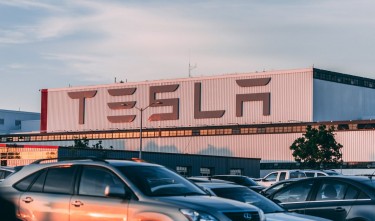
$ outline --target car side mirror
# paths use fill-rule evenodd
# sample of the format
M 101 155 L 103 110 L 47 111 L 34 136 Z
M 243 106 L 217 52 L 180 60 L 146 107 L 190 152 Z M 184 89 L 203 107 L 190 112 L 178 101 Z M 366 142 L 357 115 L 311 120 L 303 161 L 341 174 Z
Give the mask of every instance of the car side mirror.
M 105 196 L 107 197 L 124 198 L 130 198 L 130 194 L 129 192 L 125 190 L 124 186 L 112 185 L 107 185 L 105 189 Z

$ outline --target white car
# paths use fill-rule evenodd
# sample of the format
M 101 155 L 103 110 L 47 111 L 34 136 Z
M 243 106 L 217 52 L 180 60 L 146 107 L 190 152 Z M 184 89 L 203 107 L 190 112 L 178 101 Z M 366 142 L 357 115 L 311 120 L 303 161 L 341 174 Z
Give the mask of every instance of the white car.
M 272 172 L 268 174 L 263 178 L 257 179 L 253 179 L 259 184 L 263 186 L 268 187 L 272 185 L 277 182 L 288 179 L 303 178 L 307 177 L 304 171 L 300 170 L 280 170 L 282 171 L 278 171 Z
M 337 172 L 333 170 L 303 170 L 303 171 L 306 175 L 306 177 L 312 177 L 327 176 L 338 175 L 342 175 L 342 174 Z
M 329 176 L 336 175 L 343 175 L 333 170 L 280 170 L 282 171 L 278 171 L 272 172 L 268 174 L 263 178 L 257 179 L 253 179 L 258 183 L 263 186 L 268 187 L 274 184 L 274 183 L 288 179 L 304 178 L 309 177 Z

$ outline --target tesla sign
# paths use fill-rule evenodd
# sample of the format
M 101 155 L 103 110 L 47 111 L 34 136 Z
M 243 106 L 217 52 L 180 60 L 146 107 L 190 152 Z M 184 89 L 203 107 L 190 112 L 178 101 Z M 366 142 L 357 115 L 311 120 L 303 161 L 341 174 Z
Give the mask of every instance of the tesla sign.
M 167 85 L 149 86 L 148 103 L 149 107 L 159 107 L 166 106 L 170 107 L 171 111 L 166 113 L 154 113 L 149 118 L 150 121 L 159 121 L 178 120 L 180 116 L 180 104 L 181 100 L 178 96 L 177 91 L 179 90 L 180 84 L 171 84 Z M 107 102 L 106 104 L 110 110 L 122 110 L 122 112 L 136 108 L 140 110 L 137 106 L 137 101 L 130 98 L 137 93 L 137 87 L 128 87 L 124 88 L 108 89 L 106 91 L 110 97 L 121 98 L 125 100 L 121 102 Z M 253 93 L 235 94 L 235 117 L 243 117 L 244 102 L 262 101 L 262 112 L 264 116 L 270 115 L 270 109 L 271 93 L 267 92 L 262 93 Z M 200 119 L 221 118 L 226 114 L 226 110 L 202 110 L 202 96 L 204 92 L 202 89 L 202 82 L 195 82 L 193 92 L 193 104 L 190 112 L 194 114 L 193 119 Z M 98 94 L 98 90 L 94 89 L 90 90 L 75 92 L 68 92 L 69 98 L 75 100 L 79 103 L 78 118 L 78 124 L 85 124 L 85 114 L 87 110 L 86 102 L 91 99 L 95 99 L 96 95 Z M 243 79 L 235 80 L 236 84 L 236 87 L 246 88 L 255 87 L 261 87 L 267 85 L 271 80 L 271 78 L 256 78 L 254 79 Z M 110 115 L 106 116 L 108 121 L 112 123 L 129 123 L 134 121 L 137 115 L 127 114 L 125 115 Z M 176 97 L 167 99 L 157 99 L 157 96 L 164 93 L 176 93 Z

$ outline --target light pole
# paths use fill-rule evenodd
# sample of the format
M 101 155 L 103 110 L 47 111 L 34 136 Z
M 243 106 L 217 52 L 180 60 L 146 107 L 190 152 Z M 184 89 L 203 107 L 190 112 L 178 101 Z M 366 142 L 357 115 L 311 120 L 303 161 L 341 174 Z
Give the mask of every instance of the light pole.
M 143 124 L 143 111 L 150 107 L 151 106 L 157 104 L 161 104 L 163 103 L 159 101 L 157 102 L 152 103 L 147 106 L 143 108 L 140 108 L 135 106 L 134 108 L 135 108 L 140 111 L 140 140 L 139 140 L 140 142 L 139 157 L 137 158 L 142 159 L 142 150 L 143 146 L 142 142 L 143 134 L 142 136 Z

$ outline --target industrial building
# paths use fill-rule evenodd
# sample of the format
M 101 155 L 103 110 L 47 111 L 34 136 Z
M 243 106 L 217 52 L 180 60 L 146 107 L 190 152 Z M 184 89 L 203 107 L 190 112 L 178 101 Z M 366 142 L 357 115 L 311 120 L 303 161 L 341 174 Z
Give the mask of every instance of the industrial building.
M 301 137 L 308 124 L 317 127 L 322 124 L 335 126 L 336 141 L 343 145 L 342 151 L 345 168 L 358 168 L 375 166 L 375 121 L 375 80 L 356 76 L 313 68 L 304 69 L 228 74 L 219 76 L 122 83 L 41 90 L 41 106 L 40 133 L 5 134 L 0 136 L 0 142 L 6 145 L 46 145 L 67 146 L 72 145 L 74 139 L 88 139 L 92 142 L 101 141 L 103 146 L 119 150 L 144 152 L 257 159 L 261 159 L 261 168 L 268 169 L 291 167 L 295 164 L 289 147 L 297 137 Z

